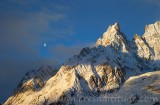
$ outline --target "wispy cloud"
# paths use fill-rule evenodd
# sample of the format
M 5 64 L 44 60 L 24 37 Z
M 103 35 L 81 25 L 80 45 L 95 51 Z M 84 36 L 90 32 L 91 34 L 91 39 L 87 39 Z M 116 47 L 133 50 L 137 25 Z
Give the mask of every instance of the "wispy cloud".
M 43 42 L 53 42 L 59 40 L 64 40 L 65 38 L 69 39 L 74 33 L 74 29 L 71 25 L 67 25 L 64 23 L 68 21 L 68 11 L 69 7 L 51 2 L 49 3 L 38 0 L 1 0 L 0 3 L 0 37 L 0 52 L 1 50 L 0 59 L 1 71 L 0 80 L 4 81 L 0 81 L 1 87 L 0 86 L 0 91 L 8 91 L 5 93 L 0 93 L 0 97 L 3 97 L 3 101 L 9 94 L 16 85 L 16 84 L 21 78 L 25 72 L 31 69 L 36 69 L 42 65 L 48 65 L 55 66 L 59 64 L 53 57 L 49 58 L 43 57 L 40 54 L 40 50 Z M 6 87 L 13 87 L 7 89 Z
M 145 2 L 155 5 L 160 6 L 160 0 L 142 0 Z
M 82 48 L 87 47 L 92 47 L 93 46 L 93 42 L 89 42 L 91 43 L 85 43 L 77 45 L 70 46 L 62 45 L 64 44 L 57 45 L 50 50 L 50 54 L 51 53 L 58 59 L 56 60 L 62 61 L 66 60 L 74 55 L 78 55 L 82 49 Z
M 23 2 L 20 0 L 14 0 L 11 2 L 6 1 L 2 0 L 1 2 L 3 11 L 0 11 L 1 14 L 0 19 L 0 31 L 1 35 L 0 42 L 0 48 L 4 55 L 0 55 L 4 57 L 8 54 L 6 53 L 14 52 L 20 54 L 26 55 L 27 56 L 38 55 L 39 51 L 38 49 L 42 44 L 44 42 L 53 42 L 56 40 L 69 39 L 74 33 L 73 27 L 69 25 L 64 25 L 67 20 L 67 11 L 68 7 L 66 6 L 61 5 L 52 3 L 44 3 L 41 1 L 36 1 L 38 2 L 33 1 L 27 2 L 28 1 Z M 12 6 L 16 4 L 18 6 Z

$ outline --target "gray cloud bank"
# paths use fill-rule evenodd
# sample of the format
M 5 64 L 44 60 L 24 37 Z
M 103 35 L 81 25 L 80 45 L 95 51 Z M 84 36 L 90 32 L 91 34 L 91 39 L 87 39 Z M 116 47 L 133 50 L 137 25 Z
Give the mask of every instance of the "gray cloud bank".
M 160 0 L 144 0 L 142 1 L 153 5 L 160 6 Z
M 25 73 L 29 70 L 34 69 L 38 69 L 42 65 L 47 65 L 56 66 L 63 61 L 74 54 L 79 52 L 79 51 L 83 46 L 75 46 L 53 45 L 60 40 L 70 40 L 74 33 L 74 28 L 70 25 L 65 25 L 68 21 L 67 13 L 69 8 L 66 6 L 59 5 L 54 3 L 40 2 L 37 5 L 37 2 L 30 0 L 16 0 L 12 1 L 6 0 L 1 0 L 0 3 L 0 60 L 0 69 L 1 73 L 0 76 L 0 103 L 4 102 L 10 94 Z M 49 50 L 50 56 L 43 56 L 43 43 L 46 42 L 53 44 L 48 48 L 44 49 L 45 50 Z

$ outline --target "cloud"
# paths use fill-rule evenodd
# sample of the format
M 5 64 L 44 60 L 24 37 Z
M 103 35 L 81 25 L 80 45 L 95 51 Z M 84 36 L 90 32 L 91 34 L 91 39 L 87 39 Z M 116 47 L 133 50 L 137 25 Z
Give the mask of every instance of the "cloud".
M 1 55 L 0 56 L 4 58 L 8 56 L 8 55 L 12 55 L 9 57 L 14 57 L 13 54 L 21 55 L 21 57 L 27 56 L 32 56 L 36 55 L 36 57 L 39 53 L 39 49 L 41 48 L 42 43 L 47 42 L 53 42 L 59 40 L 69 40 L 72 36 L 74 33 L 74 29 L 71 25 L 67 25 L 63 24 L 67 21 L 67 11 L 68 7 L 50 2 L 52 3 L 48 3 L 41 1 L 34 1 L 26 0 L 28 1 L 14 0 L 9 2 L 9 0 L 2 0 L 0 4 L 1 5 L 0 10 L 1 15 L 0 16 L 0 31 L 1 35 L 0 42 Z M 12 6 L 15 5 L 16 3 L 16 6 Z
M 82 48 L 84 46 L 79 45 L 75 46 L 77 45 L 73 46 L 69 46 L 61 45 L 56 45 L 58 46 L 54 46 L 56 47 L 52 49 L 52 51 L 53 55 L 57 57 L 58 58 L 63 61 L 69 58 L 69 57 L 73 57 L 71 56 L 78 54 Z
M 63 37 L 66 35 L 68 35 L 72 34 L 73 30 L 71 30 L 70 26 L 69 28 L 62 25 L 58 27 L 56 27 L 55 23 L 59 22 L 58 24 L 62 24 L 59 21 L 62 21 L 66 16 L 66 14 L 62 13 L 51 13 L 51 11 L 45 10 L 38 11 L 34 12 L 25 13 L 24 11 L 18 10 L 13 11 L 7 11 L 4 13 L 2 13 L 1 20 L 0 30 L 2 34 L 1 34 L 3 38 L 2 41 L 5 37 L 8 41 L 20 40 L 20 41 L 24 39 L 31 42 L 31 45 L 35 40 L 39 41 L 43 39 L 47 40 L 52 39 Z M 70 32 L 65 34 L 64 34 L 63 31 L 66 32 Z M 59 27 L 64 27 L 63 29 Z M 68 31 L 69 30 L 71 31 Z
M 151 4 L 155 5 L 160 6 L 160 0 L 143 0 L 143 1 L 148 3 Z
M 74 33 L 74 29 L 70 24 L 68 25 L 64 24 L 69 21 L 68 20 L 67 9 L 69 8 L 66 6 L 60 5 L 53 2 L 47 3 L 42 1 L 30 0 L 20 1 L 22 0 L 2 0 L 0 4 L 0 40 L 0 52 L 1 50 L 0 59 L 0 67 L 1 72 L 0 77 L 0 86 L 1 84 L 0 91 L 4 91 L 0 93 L 1 100 L 0 98 L 0 103 L 6 99 L 26 72 L 31 69 L 37 69 L 42 65 L 48 65 L 55 66 L 59 65 L 59 62 L 53 57 L 49 57 L 41 56 L 41 50 L 44 42 L 48 42 L 53 43 L 58 40 L 69 40 L 72 36 Z M 47 50 L 49 49 L 44 49 Z
M 56 60 L 63 61 L 64 61 L 68 59 L 74 55 L 78 55 L 80 52 L 82 48 L 87 47 L 92 47 L 93 45 L 93 43 L 91 42 L 89 43 L 85 43 L 78 45 L 67 46 L 65 45 L 59 44 L 61 45 L 57 45 L 50 50 L 50 54 L 51 53 L 58 59 Z

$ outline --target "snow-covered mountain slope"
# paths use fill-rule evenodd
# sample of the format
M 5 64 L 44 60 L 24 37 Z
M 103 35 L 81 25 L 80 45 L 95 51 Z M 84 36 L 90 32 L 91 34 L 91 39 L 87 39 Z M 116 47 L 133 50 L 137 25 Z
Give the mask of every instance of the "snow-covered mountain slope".
M 32 70 L 27 72 L 19 84 L 19 85 L 17 86 L 21 88 L 26 85 L 26 83 L 28 84 L 32 84 L 32 87 L 31 85 L 29 86 L 33 88 L 32 89 L 36 90 L 43 87 L 46 81 L 50 78 L 56 74 L 57 70 L 52 70 L 54 69 L 50 66 L 43 66 L 45 65 L 41 66 L 38 70 Z
M 160 31 L 159 33 L 160 27 L 159 22 L 154 23 L 156 24 L 148 25 L 144 35 L 141 37 L 135 34 L 133 41 L 128 41 L 124 33 L 120 31 L 120 27 L 118 23 L 111 25 L 103 35 L 102 37 L 97 40 L 95 47 L 90 48 L 88 47 L 82 49 L 79 55 L 75 55 L 65 62 L 54 76 L 48 72 L 48 70 L 44 72 L 36 73 L 36 75 L 32 72 L 33 75 L 25 76 L 21 83 L 20 88 L 18 87 L 16 92 L 5 102 L 5 105 L 50 105 L 56 105 L 54 104 L 63 105 L 73 105 L 80 104 L 73 100 L 75 98 L 87 104 L 94 104 L 89 102 L 85 102 L 84 97 L 95 97 L 93 98 L 101 97 L 105 97 L 105 95 L 117 94 L 126 96 L 131 93 L 132 90 L 135 91 L 133 88 L 141 88 L 135 92 L 137 94 L 133 98 L 135 97 L 136 99 L 131 101 L 136 101 L 140 94 L 144 90 L 141 90 L 142 85 L 136 82 L 135 85 L 128 85 L 132 78 L 141 78 L 141 74 L 148 71 L 159 70 L 159 64 L 160 66 L 159 59 L 160 57 L 159 52 L 160 46 L 158 46 L 158 38 L 160 41 Z M 35 87 L 41 87 L 34 89 L 29 89 L 26 91 L 21 91 L 21 87 L 25 86 L 25 89 L 27 85 Z M 154 82 L 151 78 L 157 75 L 153 75 L 153 76 L 144 80 L 149 82 L 148 83 Z M 155 38 L 157 44 L 153 44 Z M 134 81 L 140 81 L 140 79 L 134 79 Z M 126 93 L 123 94 L 123 90 L 126 90 Z M 140 75 L 136 77 L 132 77 L 130 76 Z M 38 79 L 35 77 L 38 74 Z M 149 40 L 150 37 L 153 40 Z M 46 82 L 40 82 L 44 80 Z M 147 89 L 146 92 L 150 92 Z M 156 27 L 154 30 L 153 26 Z M 158 71 L 154 74 L 159 73 Z M 131 102 L 131 104 L 134 103 L 136 102 Z M 146 94 L 141 94 L 142 96 Z M 124 102 L 127 104 L 129 102 Z M 155 101 L 150 102 L 154 103 Z M 157 80 L 158 82 L 159 76 Z
M 20 90 L 19 89 L 23 90 L 24 89 L 29 88 L 33 88 L 31 89 L 36 90 L 43 87 L 46 81 L 54 75 L 56 74 L 57 70 L 52 70 L 54 69 L 50 66 L 43 66 L 45 65 L 41 66 L 38 70 L 34 70 L 28 71 L 22 79 L 17 88 L 19 90 L 15 90 L 15 92 Z
M 154 72 L 149 72 L 141 75 L 135 76 L 133 76 L 128 79 L 117 93 L 119 96 L 126 97 L 126 98 L 129 97 L 128 102 L 123 102 L 123 105 L 133 104 L 140 105 L 159 105 L 160 103 L 160 71 L 156 71 Z
M 32 92 L 41 90 L 42 88 L 45 84 L 47 80 L 56 74 L 57 70 L 52 68 L 51 66 L 43 66 L 45 65 L 41 66 L 38 70 L 32 70 L 27 72 L 18 85 L 16 89 L 15 89 L 13 94 L 17 96 L 20 95 L 19 99 L 18 97 L 14 98 L 13 96 L 13 99 L 9 102 L 12 103 L 13 103 L 21 98 L 21 94 L 28 93 L 32 93 Z
M 72 97 L 68 98 L 69 101 L 73 100 L 75 105 L 83 105 L 81 104 L 88 105 L 98 105 L 96 104 L 103 105 L 160 105 L 160 71 L 154 71 L 156 72 L 151 72 L 145 73 L 141 75 L 135 76 L 133 76 L 126 80 L 122 86 L 121 85 L 120 89 L 111 93 L 112 92 L 104 93 L 106 92 L 100 93 L 99 94 L 99 95 L 90 96 Z M 61 104 L 63 101 L 65 100 L 61 100 Z

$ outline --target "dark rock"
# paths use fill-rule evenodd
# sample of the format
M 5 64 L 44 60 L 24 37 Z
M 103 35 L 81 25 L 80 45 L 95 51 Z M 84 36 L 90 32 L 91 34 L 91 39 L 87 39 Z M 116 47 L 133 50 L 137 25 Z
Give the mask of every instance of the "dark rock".
M 88 47 L 84 48 L 83 48 L 80 53 L 81 56 L 84 57 L 88 54 L 90 53 L 90 48 Z
M 134 95 L 131 99 L 131 104 L 135 104 L 139 99 L 139 96 L 138 95 Z
M 160 102 L 156 102 L 152 105 L 160 105 Z

